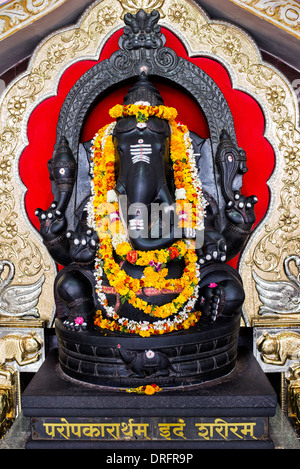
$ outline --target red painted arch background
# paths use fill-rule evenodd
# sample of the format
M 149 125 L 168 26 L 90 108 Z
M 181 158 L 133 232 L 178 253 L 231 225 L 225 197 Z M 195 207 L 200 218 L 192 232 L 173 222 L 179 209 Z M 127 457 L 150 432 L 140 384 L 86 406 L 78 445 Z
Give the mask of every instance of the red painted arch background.
M 235 125 L 238 145 L 246 151 L 248 171 L 244 177 L 243 194 L 247 196 L 254 194 L 259 198 L 256 207 L 256 226 L 263 218 L 269 205 L 269 193 L 267 182 L 274 168 L 274 152 L 272 147 L 264 136 L 265 118 L 259 105 L 248 93 L 233 89 L 229 75 L 224 67 L 218 61 L 205 57 L 199 57 L 189 58 L 183 45 L 175 35 L 168 30 L 162 29 L 167 39 L 166 46 L 175 50 L 178 55 L 190 61 L 205 71 L 217 84 L 223 93 L 228 103 L 232 113 Z M 52 196 L 47 165 L 48 160 L 52 157 L 53 150 L 56 138 L 56 127 L 61 107 L 69 91 L 83 73 L 98 62 L 83 60 L 72 65 L 63 73 L 58 86 L 57 94 L 39 104 L 32 113 L 28 122 L 27 133 L 29 143 L 22 153 L 19 164 L 20 176 L 27 189 L 25 200 L 25 205 L 30 221 L 38 230 L 39 224 L 34 212 L 37 207 L 47 209 L 52 201 Z M 205 138 L 209 136 L 207 124 L 201 111 L 194 101 L 185 94 L 166 85 L 156 83 L 164 100 L 165 105 L 175 107 L 178 111 L 178 121 L 185 124 L 193 131 Z M 108 111 L 113 105 L 122 102 L 128 88 L 122 87 L 103 100 L 92 110 L 86 122 L 82 132 L 82 142 L 91 139 L 99 128 L 111 121 Z M 99 61 L 109 58 L 112 53 L 118 49 L 118 40 L 123 31 L 119 30 L 107 42 L 101 53 Z M 237 259 L 231 264 L 236 265 Z

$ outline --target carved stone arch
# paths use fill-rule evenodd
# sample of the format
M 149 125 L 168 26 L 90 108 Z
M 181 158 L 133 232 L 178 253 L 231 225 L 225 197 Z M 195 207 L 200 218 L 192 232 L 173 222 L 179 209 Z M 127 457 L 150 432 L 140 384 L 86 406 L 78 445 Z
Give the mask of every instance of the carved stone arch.
M 213 155 L 215 155 L 219 142 L 222 129 L 226 130 L 232 141 L 236 144 L 236 137 L 232 114 L 226 99 L 218 86 L 211 77 L 197 66 L 182 57 L 178 57 L 175 51 L 164 46 L 165 40 L 164 35 L 153 24 L 152 39 L 156 41 L 156 47 L 148 48 L 142 46 L 133 48 L 128 48 L 129 34 L 125 27 L 124 32 L 119 41 L 120 49 L 113 53 L 111 57 L 100 62 L 83 74 L 70 91 L 62 106 L 57 127 L 56 148 L 62 136 L 66 137 L 75 158 L 77 159 L 81 132 L 83 124 L 89 111 L 97 100 L 114 85 L 122 84 L 128 80 L 139 76 L 144 69 L 150 78 L 166 80 L 183 88 L 196 101 L 206 117 L 209 129 Z M 125 15 L 125 23 L 132 19 Z M 159 19 L 159 13 L 154 11 L 152 14 L 158 13 L 154 18 Z M 137 14 L 132 16 L 137 16 L 144 10 L 140 10 Z

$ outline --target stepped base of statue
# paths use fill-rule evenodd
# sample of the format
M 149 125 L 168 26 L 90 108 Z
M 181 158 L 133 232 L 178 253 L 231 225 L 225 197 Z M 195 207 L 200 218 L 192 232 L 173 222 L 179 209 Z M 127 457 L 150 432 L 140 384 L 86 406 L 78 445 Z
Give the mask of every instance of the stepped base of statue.
M 274 416 L 277 402 L 276 395 L 268 380 L 251 352 L 245 348 L 239 348 L 235 368 L 227 375 L 204 383 L 179 386 L 172 385 L 159 388 L 155 386 L 156 391 L 153 395 L 139 394 L 137 388 L 102 386 L 83 382 L 69 377 L 62 370 L 59 362 L 57 350 L 51 351 L 40 369 L 33 378 L 22 396 L 22 406 L 24 415 L 31 418 L 31 435 L 26 448 L 37 449 L 121 449 L 173 450 L 177 452 L 181 449 L 262 449 L 274 448 L 269 436 L 269 418 Z M 139 379 L 140 386 L 145 384 L 145 380 Z M 158 383 L 153 379 L 153 385 Z
M 226 375 L 234 368 L 237 354 L 237 345 L 240 323 L 240 315 L 230 318 L 219 319 L 216 323 L 205 323 L 200 320 L 197 326 L 181 332 L 147 337 L 142 337 L 135 335 L 112 333 L 107 331 L 99 333 L 100 329 L 94 331 L 75 333 L 64 328 L 60 320 L 56 320 L 56 333 L 59 344 L 59 359 L 62 370 L 70 377 L 89 383 L 109 386 L 130 387 L 139 386 L 142 378 L 144 384 L 151 384 L 154 380 L 158 385 L 167 386 L 176 386 L 200 383 Z

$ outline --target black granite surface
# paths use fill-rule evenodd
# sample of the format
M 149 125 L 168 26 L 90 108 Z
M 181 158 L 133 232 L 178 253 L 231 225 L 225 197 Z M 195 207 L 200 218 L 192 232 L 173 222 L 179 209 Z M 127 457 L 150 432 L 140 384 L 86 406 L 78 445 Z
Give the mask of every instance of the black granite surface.
M 30 449 L 148 449 L 203 449 L 207 448 L 246 449 L 273 449 L 274 445 L 269 436 L 269 418 L 275 415 L 277 402 L 277 395 L 251 352 L 247 349 L 240 348 L 236 367 L 228 376 L 199 385 L 165 388 L 153 395 L 129 393 L 124 389 L 87 384 L 66 376 L 59 367 L 57 349 L 51 352 L 22 395 L 22 407 L 24 416 L 31 418 L 31 436 L 25 446 Z M 77 440 L 62 437 L 62 429 L 51 439 L 51 431 L 47 434 L 47 424 L 56 423 L 56 428 L 74 423 L 75 427 L 79 422 L 85 426 L 94 425 L 107 425 L 108 421 L 114 425 L 127 426 L 132 419 L 138 424 L 148 422 L 149 428 L 156 431 L 159 425 L 170 421 L 177 422 L 181 419 L 194 431 L 187 439 L 157 438 L 141 439 L 127 438 L 106 439 L 95 441 Z M 259 432 L 255 438 L 227 439 L 217 435 L 217 439 L 200 438 L 195 429 L 200 422 L 207 424 L 219 421 L 215 419 L 221 419 L 234 427 L 234 422 L 254 422 Z

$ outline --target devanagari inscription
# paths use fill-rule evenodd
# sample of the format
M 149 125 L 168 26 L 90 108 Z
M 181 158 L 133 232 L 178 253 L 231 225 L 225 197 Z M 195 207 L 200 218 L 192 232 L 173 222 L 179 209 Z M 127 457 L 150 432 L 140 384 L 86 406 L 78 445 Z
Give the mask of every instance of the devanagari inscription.
M 213 439 L 219 434 L 224 440 L 230 438 L 230 433 L 234 434 L 237 438 L 244 439 L 245 435 L 249 435 L 251 439 L 257 439 L 254 435 L 255 422 L 226 422 L 225 420 L 217 418 L 214 422 L 210 423 L 196 423 L 195 425 L 198 429 L 198 435 L 206 440 Z
M 160 435 L 169 440 L 173 439 L 172 438 L 172 434 L 179 437 L 186 439 L 184 435 L 184 428 L 186 424 L 183 419 L 179 419 L 177 423 L 160 423 L 158 424 Z
M 135 423 L 134 419 L 129 419 L 128 423 L 122 422 L 121 426 L 121 430 L 123 434 L 124 435 L 130 439 L 135 438 L 135 435 L 145 437 L 143 438 L 150 439 L 147 433 L 149 425 L 148 423 Z
M 165 439 L 170 440 L 183 439 L 202 440 L 212 440 L 253 439 L 255 440 L 262 437 L 263 428 L 256 428 L 256 420 L 248 421 L 236 419 L 231 419 L 227 420 L 220 418 L 204 420 L 204 418 L 198 419 L 196 417 L 184 419 L 180 418 L 163 419 L 143 417 L 139 419 L 105 418 L 99 420 L 95 419 L 81 419 L 74 421 L 71 417 L 70 421 L 64 418 L 42 421 L 42 430 L 35 429 L 35 433 L 40 439 L 39 432 L 43 433 L 42 438 L 74 440 L 78 439 L 103 440 L 137 440 L 135 439 L 160 440 Z

